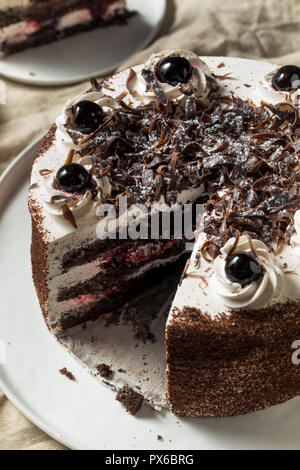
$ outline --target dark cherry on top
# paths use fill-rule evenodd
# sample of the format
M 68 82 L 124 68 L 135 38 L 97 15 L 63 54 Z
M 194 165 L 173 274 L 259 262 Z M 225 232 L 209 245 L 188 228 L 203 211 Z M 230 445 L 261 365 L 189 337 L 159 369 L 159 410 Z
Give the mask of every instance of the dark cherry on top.
M 160 62 L 157 67 L 157 76 L 160 82 L 169 84 L 175 87 L 179 84 L 183 84 L 188 82 L 192 75 L 192 67 L 190 63 L 186 58 L 180 57 L 167 57 Z
M 84 134 L 88 135 L 97 130 L 102 123 L 105 115 L 103 109 L 96 103 L 89 101 L 82 101 L 73 106 L 73 124 L 74 128 Z
M 226 262 L 225 271 L 227 278 L 232 282 L 239 283 L 243 287 L 248 285 L 255 281 L 261 276 L 262 272 L 262 267 L 253 257 L 243 253 L 239 253 L 229 257 Z
M 287 65 L 282 67 L 276 71 L 273 77 L 272 83 L 274 88 L 279 91 L 289 91 L 300 88 L 300 67 L 292 65 Z
M 56 181 L 58 185 L 63 191 L 70 192 L 81 192 L 89 186 L 90 182 L 90 175 L 86 169 L 82 166 L 74 163 L 70 163 L 65 165 L 58 170 L 56 177 Z

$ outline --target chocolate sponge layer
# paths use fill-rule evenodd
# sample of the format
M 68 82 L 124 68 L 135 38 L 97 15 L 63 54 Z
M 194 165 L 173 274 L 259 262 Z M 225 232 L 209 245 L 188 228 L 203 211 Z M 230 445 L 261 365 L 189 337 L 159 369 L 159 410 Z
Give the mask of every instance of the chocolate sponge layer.
M 174 316 L 167 327 L 168 394 L 172 410 L 177 416 L 204 417 L 223 417 L 245 414 L 284 402 L 300 394 L 300 366 L 295 365 L 292 360 L 292 345 L 295 340 L 300 339 L 300 305 L 296 302 L 290 302 L 283 305 L 279 304 L 259 311 L 233 313 L 229 316 L 222 316 L 212 319 L 197 309 L 188 307 L 174 312 Z

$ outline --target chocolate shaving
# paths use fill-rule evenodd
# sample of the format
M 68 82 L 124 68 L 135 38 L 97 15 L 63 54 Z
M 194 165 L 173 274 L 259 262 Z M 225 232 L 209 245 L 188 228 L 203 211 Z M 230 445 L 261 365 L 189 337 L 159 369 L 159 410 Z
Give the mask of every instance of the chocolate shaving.
M 232 255 L 233 255 L 238 245 L 239 239 L 240 239 L 240 235 L 239 231 L 237 231 L 235 241 L 227 255 L 226 260 Z
M 50 200 L 51 205 L 52 204 L 60 201 L 64 201 L 65 202 L 69 201 L 70 198 L 66 198 L 66 196 L 62 195 L 58 195 L 56 196 L 52 196 Z
M 116 100 L 122 102 L 122 100 L 126 97 L 128 93 L 125 91 L 124 92 L 117 96 Z
M 170 204 L 176 202 L 178 194 L 187 189 L 204 185 L 204 194 L 210 194 L 204 218 L 204 230 L 208 240 L 202 251 L 205 259 L 212 259 L 219 255 L 221 247 L 237 233 L 261 240 L 269 246 L 284 241 L 289 243 L 294 231 L 294 214 L 300 208 L 299 183 L 299 161 L 300 145 L 295 126 L 295 111 L 293 106 L 273 107 L 265 104 L 258 107 L 253 104 L 234 97 L 213 95 L 209 106 L 204 107 L 193 94 L 187 99 L 187 119 L 178 119 L 176 107 L 171 104 L 167 108 L 162 106 L 166 99 L 153 73 L 145 70 L 143 75 L 150 89 L 156 88 L 157 101 L 143 107 L 132 108 L 119 99 L 120 107 L 111 112 L 104 123 L 91 135 L 84 139 L 85 146 L 80 150 L 80 156 L 91 155 L 93 164 L 93 173 L 100 178 L 107 175 L 112 186 L 111 200 L 117 204 L 121 195 L 126 194 L 129 204 L 158 201 L 163 195 Z
M 193 95 L 189 97 L 186 102 L 186 107 L 185 111 L 186 119 L 188 120 L 192 120 L 196 117 L 197 113 L 196 103 L 195 98 Z
M 42 176 L 46 176 L 54 172 L 52 171 L 54 170 L 45 169 L 43 169 L 39 171 L 40 175 Z
M 214 250 L 214 247 L 212 242 L 210 241 L 206 241 L 201 248 L 200 253 L 201 251 L 201 256 L 208 262 L 210 263 L 212 261 L 212 257 L 211 257 Z
M 72 163 L 75 152 L 75 150 L 73 149 L 71 149 L 68 154 L 67 158 L 65 162 L 65 165 Z
M 167 104 L 167 100 L 165 95 L 158 81 L 155 77 L 152 71 L 148 70 L 142 70 L 142 75 L 144 79 L 147 84 L 149 89 L 152 89 L 156 96 L 159 102 L 165 105 Z
M 77 229 L 78 227 L 74 216 L 72 212 L 66 204 L 61 207 L 62 213 L 64 217 L 68 223 L 73 226 L 73 228 Z
M 193 81 L 192 79 L 185 83 L 181 83 L 178 85 L 180 90 L 184 95 L 189 97 L 195 94 L 195 90 L 196 91 L 194 87 Z M 193 74 L 196 69 L 194 67 L 193 69 Z
M 92 86 L 92 90 L 97 92 L 101 92 L 102 88 L 102 87 L 99 83 L 95 77 L 92 77 L 90 80 Z
M 135 69 L 130 68 L 128 76 L 126 83 L 126 88 L 131 91 L 129 92 L 134 96 L 138 95 L 136 94 L 138 93 L 134 90 L 130 90 L 130 84 L 132 80 L 136 79 L 137 76 L 135 71 L 133 70 Z
M 36 183 L 32 184 L 29 188 L 29 190 L 31 190 L 35 189 L 39 187 L 38 183 Z
M 236 79 L 234 77 L 230 77 L 231 73 L 229 71 L 229 73 L 222 75 L 220 75 L 212 74 L 214 78 L 216 78 L 220 80 L 226 80 L 230 79 L 232 80 Z
M 258 257 L 253 245 L 253 243 L 251 238 L 249 235 L 247 236 L 250 248 L 250 250 L 254 258 L 257 259 Z

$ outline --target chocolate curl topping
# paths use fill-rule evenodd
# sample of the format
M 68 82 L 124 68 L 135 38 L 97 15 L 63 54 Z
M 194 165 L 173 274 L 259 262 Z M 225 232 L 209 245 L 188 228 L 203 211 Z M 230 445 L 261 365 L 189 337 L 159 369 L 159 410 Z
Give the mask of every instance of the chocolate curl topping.
M 159 102 L 165 105 L 167 104 L 167 100 L 165 95 L 157 79 L 154 75 L 152 71 L 148 70 L 142 70 L 142 75 L 149 88 L 153 90 Z
M 39 171 L 40 175 L 42 176 L 46 176 L 54 172 L 52 171 L 54 170 L 45 169 L 43 169 Z
M 73 149 L 71 149 L 68 154 L 67 158 L 65 162 L 65 165 L 68 164 L 72 163 L 74 155 L 75 155 L 75 150 Z
M 153 202 L 164 195 L 168 203 L 176 202 L 178 194 L 186 189 L 199 187 L 204 184 L 204 192 L 210 195 L 204 218 L 204 230 L 209 241 L 204 253 L 215 258 L 228 239 L 235 237 L 237 232 L 263 241 L 269 245 L 283 241 L 289 241 L 294 231 L 294 213 L 300 208 L 299 183 L 299 161 L 300 145 L 295 126 L 294 107 L 274 108 L 265 106 L 257 107 L 252 104 L 233 97 L 212 95 L 210 105 L 204 108 L 191 94 L 186 120 L 177 118 L 176 106 L 162 107 L 162 99 L 147 106 L 132 108 L 121 100 L 120 107 L 113 111 L 107 120 L 87 140 L 79 156 L 92 155 L 93 170 L 97 177 L 107 176 L 112 186 L 111 200 L 117 202 L 120 195 L 126 193 L 129 203 Z M 156 80 L 152 72 L 145 71 L 148 81 Z
M 226 260 L 233 254 L 234 254 L 235 251 L 238 245 L 240 237 L 240 232 L 237 230 L 236 234 L 235 241 L 228 254 L 226 258 Z
M 191 96 L 187 98 L 186 105 L 185 113 L 187 121 L 188 120 L 192 120 L 197 117 L 197 112 L 195 96 Z
M 76 229 L 78 228 L 75 218 L 72 212 L 67 205 L 63 205 L 61 209 L 62 209 L 62 213 L 67 222 L 70 223 L 71 226 Z
M 92 77 L 90 80 L 93 92 L 94 91 L 101 92 L 102 88 L 102 87 L 99 83 L 95 77 Z

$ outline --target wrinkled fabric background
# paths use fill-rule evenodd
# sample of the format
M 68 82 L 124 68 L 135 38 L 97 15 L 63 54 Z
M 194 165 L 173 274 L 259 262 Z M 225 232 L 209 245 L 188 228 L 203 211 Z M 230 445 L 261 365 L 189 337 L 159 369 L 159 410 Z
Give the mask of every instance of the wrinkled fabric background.
M 128 60 L 122 68 L 144 61 L 150 53 L 169 48 L 188 48 L 201 55 L 229 56 L 255 58 L 281 64 L 296 64 L 300 66 L 300 0 L 178 0 L 177 0 L 168 0 L 168 9 L 163 26 L 157 38 L 150 47 Z M 70 87 L 52 88 L 42 88 L 22 85 L 5 80 L 7 89 L 7 104 L 0 107 L 0 175 L 14 157 L 36 137 L 48 129 L 67 99 L 88 88 L 86 83 Z M 24 418 L 0 391 L 0 450 L 9 449 L 25 449 L 30 450 L 45 449 L 61 450 L 65 448 L 50 438 Z

